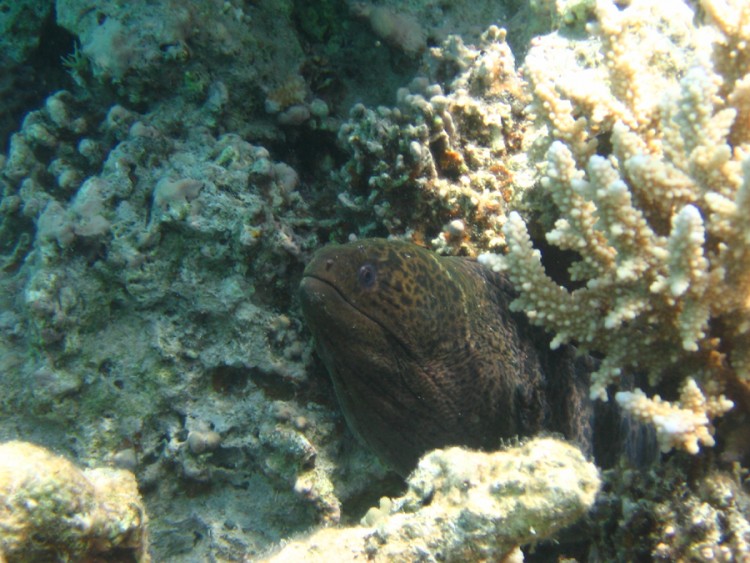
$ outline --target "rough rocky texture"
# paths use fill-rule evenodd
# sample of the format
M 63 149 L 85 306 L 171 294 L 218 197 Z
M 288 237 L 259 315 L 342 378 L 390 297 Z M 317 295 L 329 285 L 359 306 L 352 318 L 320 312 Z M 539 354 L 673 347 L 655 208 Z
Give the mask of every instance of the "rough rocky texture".
M 62 58 L 73 48 L 74 38 L 54 23 L 54 0 L 10 0 L 0 2 L 0 153 L 6 152 L 10 135 L 19 128 L 25 113 L 38 107 L 51 92 L 59 88 L 68 87 L 72 82 L 64 69 Z
M 598 472 L 593 463 L 587 462 L 579 450 L 559 440 L 543 438 L 533 440 L 520 447 L 493 453 L 478 453 L 459 448 L 435 451 L 425 456 L 408 479 L 408 490 L 403 497 L 381 500 L 380 507 L 371 509 L 359 527 L 323 530 L 288 545 L 267 560 L 271 563 L 341 561 L 409 562 L 414 561 L 500 561 L 507 557 L 519 558 L 519 545 L 541 540 L 576 521 L 592 506 L 600 484 Z
M 593 536 L 596 552 L 601 560 L 710 561 L 745 562 L 750 555 L 750 499 L 742 470 L 737 466 L 726 468 L 717 467 L 714 460 L 704 459 L 686 465 L 688 454 L 679 454 L 648 470 L 620 467 L 602 475 L 605 483 L 590 516 L 597 529 Z
M 338 133 L 339 144 L 350 157 L 337 178 L 337 209 L 346 223 L 356 222 L 358 236 L 377 234 L 408 235 L 418 242 L 431 243 L 440 253 L 473 255 L 480 249 L 496 248 L 503 244 L 501 229 L 508 206 L 532 184 L 534 175 L 523 150 L 523 134 L 527 121 L 524 111 L 527 99 L 504 31 L 493 26 L 481 36 L 478 47 L 467 45 L 457 36 L 452 36 L 426 57 L 429 67 L 427 75 L 413 80 L 408 88 L 398 89 L 396 107 L 367 108 L 360 104 L 352 108 L 349 120 L 343 124 Z
M 203 557 L 210 553 L 229 558 L 261 549 L 285 535 L 324 521 L 339 521 L 342 502 L 360 495 L 367 481 L 378 481 L 385 471 L 357 446 L 339 455 L 344 446 L 325 378 L 313 376 L 309 345 L 298 320 L 288 314 L 308 249 L 318 243 L 297 187 L 298 177 L 289 166 L 271 159 L 268 151 L 229 134 L 217 138 L 197 124 L 206 114 L 177 123 L 165 115 L 146 117 L 116 105 L 102 115 L 63 91 L 50 98 L 43 109 L 28 115 L 0 171 L 4 190 L 2 229 L 2 351 L 3 393 L 0 402 L 1 436 L 8 438 L 22 437 L 67 450 L 84 462 L 109 462 L 135 472 L 152 515 L 153 551 L 160 558 Z
M 12 63 L 17 64 L 22 63 L 30 56 L 31 52 L 39 46 L 44 19 L 50 15 L 54 9 L 54 0 L 3 0 L 0 4 L 0 60 L 7 64 Z
M 0 444 L 0 560 L 11 562 L 38 561 L 94 561 L 103 560 L 117 562 L 135 561 L 145 563 L 151 560 L 148 551 L 147 517 L 134 475 L 123 469 L 99 468 L 82 470 L 66 459 L 31 443 L 13 441 Z
M 301 48 L 290 22 L 290 5 L 286 2 L 268 2 L 247 6 L 240 2 L 221 2 L 214 0 L 187 3 L 168 0 L 157 2 L 140 1 L 125 3 L 107 0 L 94 3 L 77 0 L 57 0 L 56 5 L 56 22 L 78 38 L 80 46 L 68 63 L 78 80 L 100 93 L 109 92 L 133 103 L 148 102 L 178 95 L 204 100 L 211 84 L 221 81 L 228 88 L 235 103 L 244 105 L 246 111 L 262 102 L 262 83 L 270 86 L 295 71 L 302 58 Z
M 156 558 L 170 560 L 249 556 L 288 535 L 320 523 L 358 516 L 367 496 L 393 490 L 383 466 L 350 439 L 321 367 L 312 360 L 306 334 L 295 309 L 296 288 L 304 263 L 332 228 L 330 209 L 311 210 L 305 198 L 315 201 L 309 181 L 326 181 L 339 156 L 333 147 L 338 115 L 348 113 L 347 99 L 387 99 L 413 75 L 417 61 L 401 61 L 398 50 L 375 47 L 376 37 L 350 14 L 336 13 L 337 51 L 299 28 L 300 3 L 216 2 L 132 4 L 59 0 L 55 19 L 78 39 L 77 51 L 62 50 L 52 56 L 77 80 L 75 91 L 52 93 L 40 108 L 27 114 L 0 163 L 2 194 L 0 234 L 0 367 L 3 371 L 0 437 L 30 439 L 65 451 L 85 463 L 109 463 L 135 472 L 152 518 L 152 550 Z M 290 156 L 290 166 L 281 162 L 265 147 Z M 460 14 L 466 23 L 480 12 Z

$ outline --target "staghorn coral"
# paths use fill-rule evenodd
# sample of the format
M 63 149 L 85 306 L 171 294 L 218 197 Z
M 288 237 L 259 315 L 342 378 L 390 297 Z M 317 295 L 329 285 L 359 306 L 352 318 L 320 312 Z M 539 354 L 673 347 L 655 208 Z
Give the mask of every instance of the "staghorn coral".
M 150 561 L 148 550 L 147 519 L 134 475 L 125 470 L 104 468 L 81 470 L 68 460 L 38 446 L 26 442 L 13 441 L 0 444 L 0 554 L 1 561 L 34 561 L 47 560 L 70 561 Z
M 561 61 L 562 72 L 540 63 L 564 41 L 558 34 L 538 40 L 525 61 L 534 96 L 533 108 L 555 140 L 548 148 L 542 187 L 554 203 L 560 216 L 546 236 L 548 243 L 580 255 L 569 269 L 570 279 L 582 285 L 570 291 L 552 280 L 546 273 L 519 213 L 511 213 L 504 228 L 509 254 L 495 265 L 506 268 L 521 294 L 513 306 L 556 334 L 552 346 L 570 341 L 604 354 L 602 364 L 592 376 L 591 397 L 607 400 L 607 389 L 626 370 L 647 371 L 650 383 L 670 390 L 683 380 L 681 398 L 669 401 L 637 391 L 617 393 L 616 398 L 623 407 L 656 426 L 663 451 L 677 446 L 691 452 L 714 444 L 712 421 L 734 406 L 722 393 L 729 392 L 735 400 L 746 400 L 750 379 L 750 226 L 747 218 L 750 212 L 750 56 L 743 46 L 750 38 L 750 4 L 704 0 L 705 23 L 695 25 L 693 11 L 681 2 L 655 3 L 635 1 L 621 11 L 612 1 L 600 0 L 596 5 L 596 22 L 588 27 L 594 38 L 580 44 L 573 41 Z
M 687 378 L 681 386 L 679 400 L 675 403 L 665 402 L 657 395 L 650 399 L 640 388 L 633 391 L 621 391 L 615 394 L 617 402 L 638 419 L 655 425 L 662 450 L 667 451 L 676 446 L 694 454 L 699 451 L 699 443 L 709 446 L 714 446 L 714 439 L 709 429 L 709 421 L 715 417 L 723 414 L 732 407 L 733 403 L 722 396 L 706 399 L 693 378 Z

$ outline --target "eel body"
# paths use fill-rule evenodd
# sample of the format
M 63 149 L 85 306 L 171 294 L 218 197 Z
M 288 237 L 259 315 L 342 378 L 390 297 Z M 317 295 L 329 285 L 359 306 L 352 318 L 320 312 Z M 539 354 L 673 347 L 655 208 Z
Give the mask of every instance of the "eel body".
M 483 449 L 496 449 L 504 439 L 532 435 L 544 430 L 560 433 L 590 449 L 590 414 L 585 371 L 570 349 L 550 351 L 548 338 L 508 307 L 515 294 L 507 279 L 466 258 L 440 256 L 410 243 L 377 239 L 367 239 L 347 244 L 327 246 L 318 252 L 305 269 L 300 289 L 303 314 L 313 334 L 317 351 L 331 376 L 338 400 L 350 429 L 382 459 L 402 475 L 409 472 L 422 454 L 434 448 L 457 445 Z

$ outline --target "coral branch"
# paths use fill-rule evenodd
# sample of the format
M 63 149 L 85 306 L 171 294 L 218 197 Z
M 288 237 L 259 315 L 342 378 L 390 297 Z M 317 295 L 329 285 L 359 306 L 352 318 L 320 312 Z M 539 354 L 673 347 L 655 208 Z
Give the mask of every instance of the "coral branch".
M 556 206 L 560 216 L 546 235 L 547 242 L 580 255 L 569 269 L 570 278 L 586 285 L 571 292 L 547 276 L 520 215 L 511 214 L 503 229 L 509 248 L 503 264 L 521 294 L 513 305 L 555 334 L 552 346 L 575 341 L 583 350 L 596 350 L 604 355 L 602 365 L 592 377 L 591 396 L 602 399 L 625 370 L 646 371 L 652 384 L 675 390 L 681 381 L 679 398 L 671 402 L 641 390 L 617 392 L 616 399 L 625 409 L 656 427 L 663 450 L 677 447 L 693 453 L 714 443 L 711 421 L 734 406 L 721 392 L 730 381 L 732 389 L 748 385 L 750 314 L 750 86 L 750 61 L 743 46 L 750 37 L 750 7 L 738 1 L 702 1 L 708 21 L 702 24 L 683 2 L 654 3 L 635 0 L 622 10 L 609 0 L 598 0 L 589 40 L 570 40 L 569 47 L 579 58 L 562 55 L 567 69 L 541 63 L 564 39 L 554 34 L 538 40 L 527 57 L 527 72 L 533 89 L 535 114 L 552 134 L 542 186 Z

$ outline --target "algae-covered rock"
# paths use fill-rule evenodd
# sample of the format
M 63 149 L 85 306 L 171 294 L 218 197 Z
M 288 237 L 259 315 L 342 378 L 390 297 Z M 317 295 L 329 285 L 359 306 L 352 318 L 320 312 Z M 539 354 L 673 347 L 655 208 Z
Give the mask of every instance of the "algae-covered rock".
M 0 59 L 13 64 L 24 62 L 31 52 L 38 47 L 44 20 L 53 9 L 53 0 L 17 0 L 13 2 L 0 2 Z
M 88 469 L 82 470 L 66 459 L 31 443 L 13 441 L 0 444 L 0 561 L 91 561 L 96 560 L 149 562 L 146 526 L 147 519 L 134 476 L 129 471 L 106 468 Z
M 545 538 L 576 521 L 592 506 L 600 484 L 598 471 L 577 448 L 557 439 L 537 438 L 519 447 L 492 453 L 476 452 L 456 447 L 432 452 L 426 455 L 408 479 L 408 490 L 403 497 L 381 503 L 380 508 L 370 510 L 360 526 L 341 529 L 324 529 L 304 539 L 291 543 L 267 561 L 275 563 L 361 560 L 390 562 L 425 561 L 499 561 L 506 557 L 518 555 L 518 546 Z

